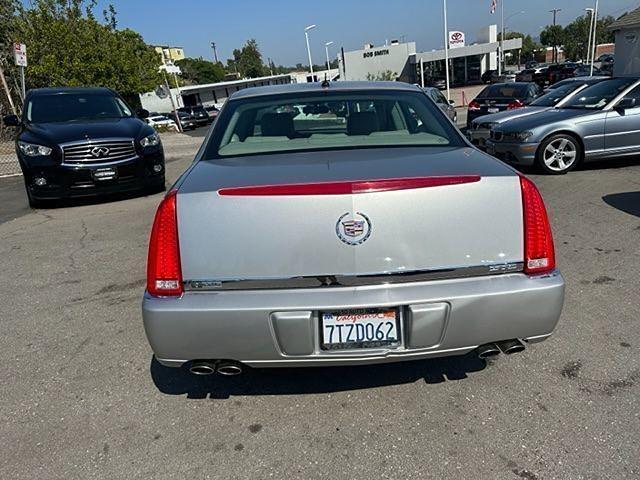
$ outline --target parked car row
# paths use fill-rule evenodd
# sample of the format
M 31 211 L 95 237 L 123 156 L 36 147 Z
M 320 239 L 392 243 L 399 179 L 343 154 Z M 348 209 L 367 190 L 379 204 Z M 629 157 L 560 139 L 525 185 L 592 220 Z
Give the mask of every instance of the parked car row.
M 468 136 L 472 142 L 498 158 L 515 165 L 525 166 L 536 165 L 548 174 L 565 174 L 584 161 L 599 160 L 640 154 L 640 80 L 635 78 L 585 77 L 561 81 L 544 95 L 512 114 L 497 113 L 482 116 L 474 115 L 469 123 Z M 470 113 L 477 111 L 479 105 L 477 98 L 470 106 Z M 478 97 L 486 96 L 484 89 Z M 504 97 L 501 106 L 509 100 Z

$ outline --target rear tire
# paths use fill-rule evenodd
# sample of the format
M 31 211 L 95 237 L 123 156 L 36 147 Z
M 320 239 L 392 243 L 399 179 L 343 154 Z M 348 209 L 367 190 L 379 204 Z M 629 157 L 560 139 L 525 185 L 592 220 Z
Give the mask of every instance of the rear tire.
M 555 175 L 565 174 L 574 169 L 582 159 L 583 152 L 581 144 L 575 137 L 565 134 L 556 134 L 546 139 L 540 146 L 536 155 L 536 163 L 545 173 Z

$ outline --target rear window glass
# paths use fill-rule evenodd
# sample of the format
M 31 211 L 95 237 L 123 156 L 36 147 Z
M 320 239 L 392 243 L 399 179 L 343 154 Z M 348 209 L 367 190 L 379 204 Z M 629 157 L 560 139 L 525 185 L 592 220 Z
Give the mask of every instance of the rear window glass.
M 550 107 L 555 105 L 563 99 L 572 92 L 582 85 L 581 83 L 577 82 L 571 82 L 573 83 L 566 84 L 551 90 L 535 100 L 530 104 L 533 106 L 541 106 Z
M 491 86 L 486 87 L 478 96 L 477 98 L 513 98 L 524 97 L 527 95 L 527 91 L 528 85 L 500 85 L 496 84 Z
M 258 97 L 230 101 L 219 119 L 212 139 L 205 154 L 207 158 L 296 151 L 375 147 L 464 145 L 460 137 L 435 105 L 430 102 L 422 92 L 373 92 L 344 92 Z

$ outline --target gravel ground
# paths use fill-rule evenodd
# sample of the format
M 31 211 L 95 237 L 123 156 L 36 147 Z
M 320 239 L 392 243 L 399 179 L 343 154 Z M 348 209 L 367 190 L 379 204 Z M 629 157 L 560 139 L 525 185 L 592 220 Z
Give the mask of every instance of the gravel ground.
M 0 277 L 0 376 L 3 391 L 0 406 L 0 479 L 148 479 L 367 478 L 616 479 L 640 477 L 640 289 L 637 282 L 640 259 L 640 164 L 627 162 L 583 170 L 559 177 L 533 176 L 546 198 L 554 226 L 559 263 L 567 282 L 566 308 L 553 338 L 512 357 L 501 356 L 487 364 L 473 356 L 370 367 L 260 370 L 232 378 L 194 377 L 181 370 L 166 369 L 153 362 L 140 319 L 140 298 L 144 286 L 147 239 L 159 195 L 96 202 L 45 210 L 28 210 L 19 180 L 0 180 L 0 251 L 4 273 Z M 193 135 L 165 135 L 168 178 L 173 181 L 188 165 L 204 134 L 200 129 Z

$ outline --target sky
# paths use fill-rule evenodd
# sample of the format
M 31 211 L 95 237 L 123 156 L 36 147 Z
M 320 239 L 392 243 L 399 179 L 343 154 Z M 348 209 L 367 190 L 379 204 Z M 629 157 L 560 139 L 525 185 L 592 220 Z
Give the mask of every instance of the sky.
M 313 63 L 322 64 L 325 58 L 324 42 L 334 41 L 329 54 L 334 59 L 341 46 L 347 51 L 361 48 L 365 43 L 384 44 L 385 40 L 397 39 L 416 42 L 418 51 L 427 51 L 443 47 L 442 0 L 296 0 L 111 0 L 116 9 L 120 28 L 128 27 L 141 33 L 147 43 L 172 45 L 184 47 L 186 56 L 213 59 L 210 42 L 216 41 L 219 59 L 224 61 L 249 38 L 256 38 L 265 61 L 270 58 L 278 65 L 308 64 L 303 27 L 315 23 L 318 27 L 309 33 Z M 552 21 L 551 8 L 562 8 L 557 17 L 559 24 L 567 24 L 584 12 L 584 7 L 592 7 L 594 0 L 505 0 L 504 7 L 507 31 L 519 31 L 537 37 L 541 29 Z M 448 0 L 448 29 L 465 31 L 468 43 L 474 41 L 478 31 L 491 23 L 500 23 L 500 5 L 495 15 L 490 14 L 490 0 Z M 600 14 L 616 16 L 640 6 L 640 0 L 600 0 Z M 98 9 L 102 9 L 110 1 L 100 0 Z

